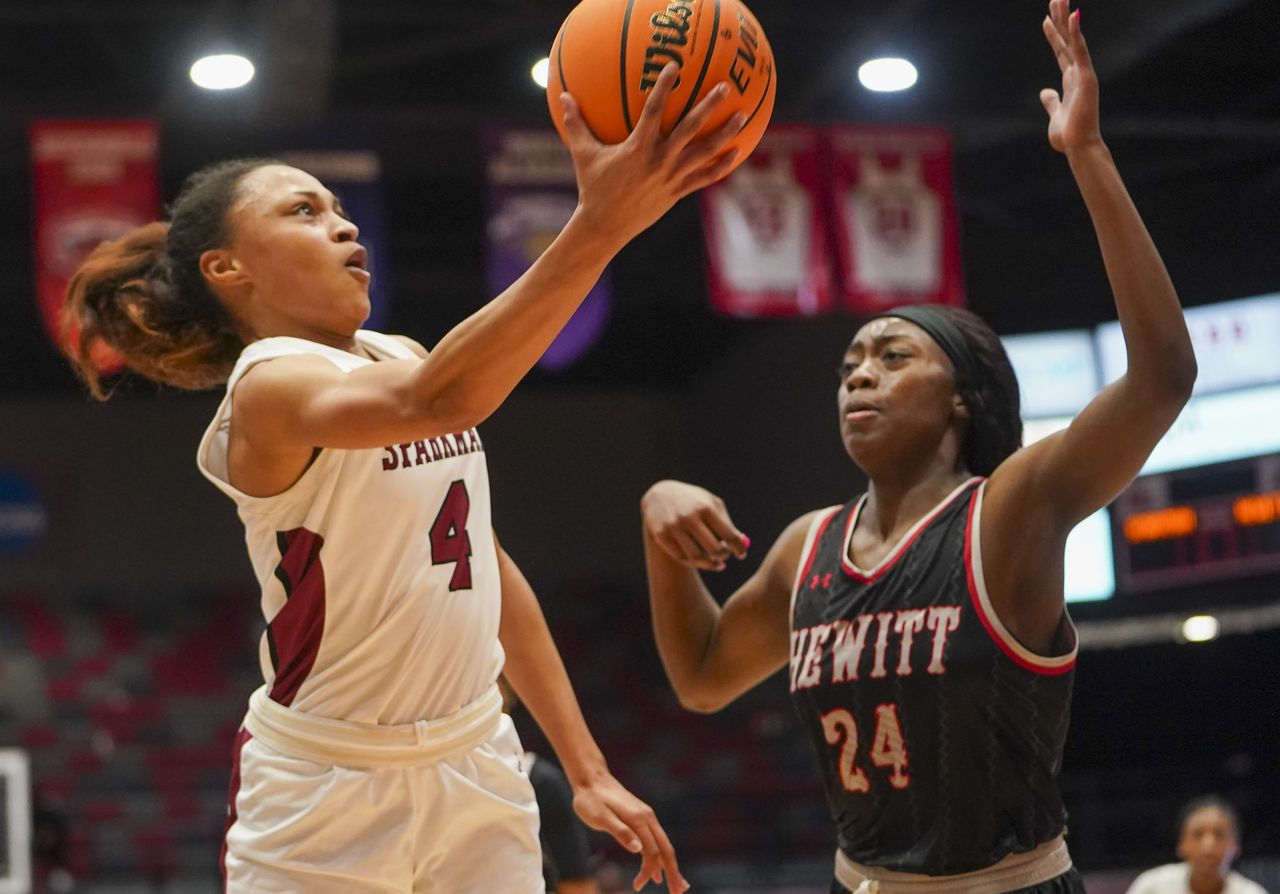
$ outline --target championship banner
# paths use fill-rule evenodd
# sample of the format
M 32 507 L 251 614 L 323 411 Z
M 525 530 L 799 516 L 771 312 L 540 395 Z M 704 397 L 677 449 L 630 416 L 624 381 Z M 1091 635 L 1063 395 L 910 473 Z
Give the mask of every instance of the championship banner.
M 391 295 L 388 257 L 389 251 L 381 181 L 382 170 L 380 154 L 370 149 L 322 149 L 300 150 L 289 149 L 279 153 L 280 160 L 307 172 L 319 180 L 338 197 L 343 209 L 360 230 L 358 241 L 368 252 L 368 269 L 371 275 L 370 290 L 371 312 L 363 327 L 374 330 L 384 329 L 390 316 Z
M 949 135 L 938 128 L 908 127 L 838 126 L 829 130 L 835 238 L 840 285 L 846 309 L 862 316 L 910 303 L 964 304 L 964 296 Z
M 45 120 L 35 122 L 30 130 L 33 171 L 33 188 L 36 297 L 46 329 L 55 344 L 62 344 L 61 312 L 69 279 L 89 253 L 101 242 L 111 240 L 160 217 L 157 163 L 158 131 L 155 122 L 138 120 Z M 94 355 L 104 372 L 120 366 L 120 359 L 104 347 Z M 71 332 L 67 335 L 73 342 L 79 333 Z
M 576 179 L 571 157 L 554 130 L 490 127 L 485 134 L 488 185 L 487 282 L 491 297 L 501 293 L 521 276 L 557 236 L 572 215 L 577 205 Z M 597 340 L 606 327 L 610 315 L 611 291 L 607 270 L 537 364 L 549 371 L 563 370 L 577 361 Z
M 831 310 L 833 291 L 822 186 L 823 160 L 818 131 L 808 127 L 776 125 L 767 131 L 755 152 L 726 179 L 702 191 L 701 204 L 711 302 L 720 313 L 736 317 L 815 315 Z

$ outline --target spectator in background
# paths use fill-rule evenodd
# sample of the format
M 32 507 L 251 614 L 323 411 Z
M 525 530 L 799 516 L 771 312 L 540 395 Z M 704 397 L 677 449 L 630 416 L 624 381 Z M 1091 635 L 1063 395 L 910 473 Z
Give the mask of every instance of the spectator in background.
M 1239 856 L 1241 829 L 1238 815 L 1234 807 L 1222 797 L 1210 795 L 1194 799 L 1183 807 L 1179 813 L 1177 854 L 1183 862 L 1157 867 L 1142 873 L 1128 890 L 1128 894 L 1268 894 L 1262 887 L 1231 870 L 1231 864 Z
M 522 765 L 534 789 L 540 816 L 540 838 L 543 855 L 543 873 L 547 890 L 553 894 L 601 894 L 601 889 L 592 876 L 590 868 L 590 849 L 584 824 L 578 819 L 573 809 L 573 790 L 564 773 L 555 763 L 527 750 Z M 503 711 L 509 714 L 519 705 L 519 700 L 505 677 L 499 677 L 499 687 L 503 696 Z

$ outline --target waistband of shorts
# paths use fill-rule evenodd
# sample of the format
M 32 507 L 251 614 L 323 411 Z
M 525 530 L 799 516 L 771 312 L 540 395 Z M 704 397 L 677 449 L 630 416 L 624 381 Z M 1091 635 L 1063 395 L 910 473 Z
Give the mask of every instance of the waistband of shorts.
M 318 763 L 357 768 L 407 767 L 428 764 L 475 747 L 489 739 L 495 731 L 502 713 L 502 696 L 495 684 L 480 697 L 456 712 L 439 718 L 398 725 L 358 723 L 313 716 L 270 700 L 265 685 L 252 693 L 244 724 L 247 731 L 266 745 L 286 755 Z
M 855 863 L 837 849 L 835 863 L 835 879 L 855 894 L 1000 894 L 1039 884 L 1059 876 L 1073 868 L 1063 834 L 1026 852 L 1008 855 L 990 867 L 963 874 L 947 876 L 932 876 L 900 872 Z

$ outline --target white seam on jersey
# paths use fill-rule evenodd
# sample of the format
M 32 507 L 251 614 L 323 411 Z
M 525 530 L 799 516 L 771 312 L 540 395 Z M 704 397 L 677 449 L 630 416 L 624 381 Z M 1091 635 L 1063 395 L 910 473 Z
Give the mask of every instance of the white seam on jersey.
M 979 476 L 973 476 L 961 484 L 940 501 L 935 507 L 922 517 L 902 536 L 888 553 L 871 570 L 865 570 L 858 566 L 849 558 L 851 539 L 858 518 L 869 495 L 863 494 L 850 516 L 842 544 L 841 559 L 842 567 L 863 578 L 873 578 L 879 574 L 890 564 L 895 561 L 921 530 L 957 498 L 961 492 L 975 481 L 980 480 Z
M 790 621 L 794 618 L 795 603 L 798 595 L 802 575 L 806 569 L 805 564 L 810 552 L 814 547 L 818 532 L 831 517 L 840 510 L 841 506 L 837 505 L 824 510 L 819 511 L 810 525 L 795 573 L 791 594 L 789 614 L 789 629 L 791 625 Z
M 1072 634 L 1073 644 L 1069 652 L 1061 656 L 1051 657 L 1038 655 L 1025 647 L 1006 628 L 996 613 L 988 595 L 983 569 L 981 546 L 981 525 L 982 503 L 986 485 L 985 480 L 977 490 L 969 535 L 971 539 L 971 557 L 973 577 L 981 610 L 1004 645 L 1029 664 L 1046 669 L 1059 670 L 1072 664 L 1076 660 L 1079 646 L 1079 639 L 1073 622 L 1064 609 L 1064 616 Z

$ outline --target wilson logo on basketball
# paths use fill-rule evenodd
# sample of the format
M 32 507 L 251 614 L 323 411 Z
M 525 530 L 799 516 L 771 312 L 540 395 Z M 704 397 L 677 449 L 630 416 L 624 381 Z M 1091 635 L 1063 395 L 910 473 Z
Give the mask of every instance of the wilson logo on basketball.
M 685 47 L 688 43 L 689 21 L 694 13 L 693 0 L 673 0 L 663 12 L 654 13 L 649 19 L 653 30 L 651 44 L 646 50 L 640 85 L 641 92 L 648 92 L 656 83 L 658 75 L 669 62 L 675 62 L 683 71 L 684 65 L 684 54 L 672 47 Z

